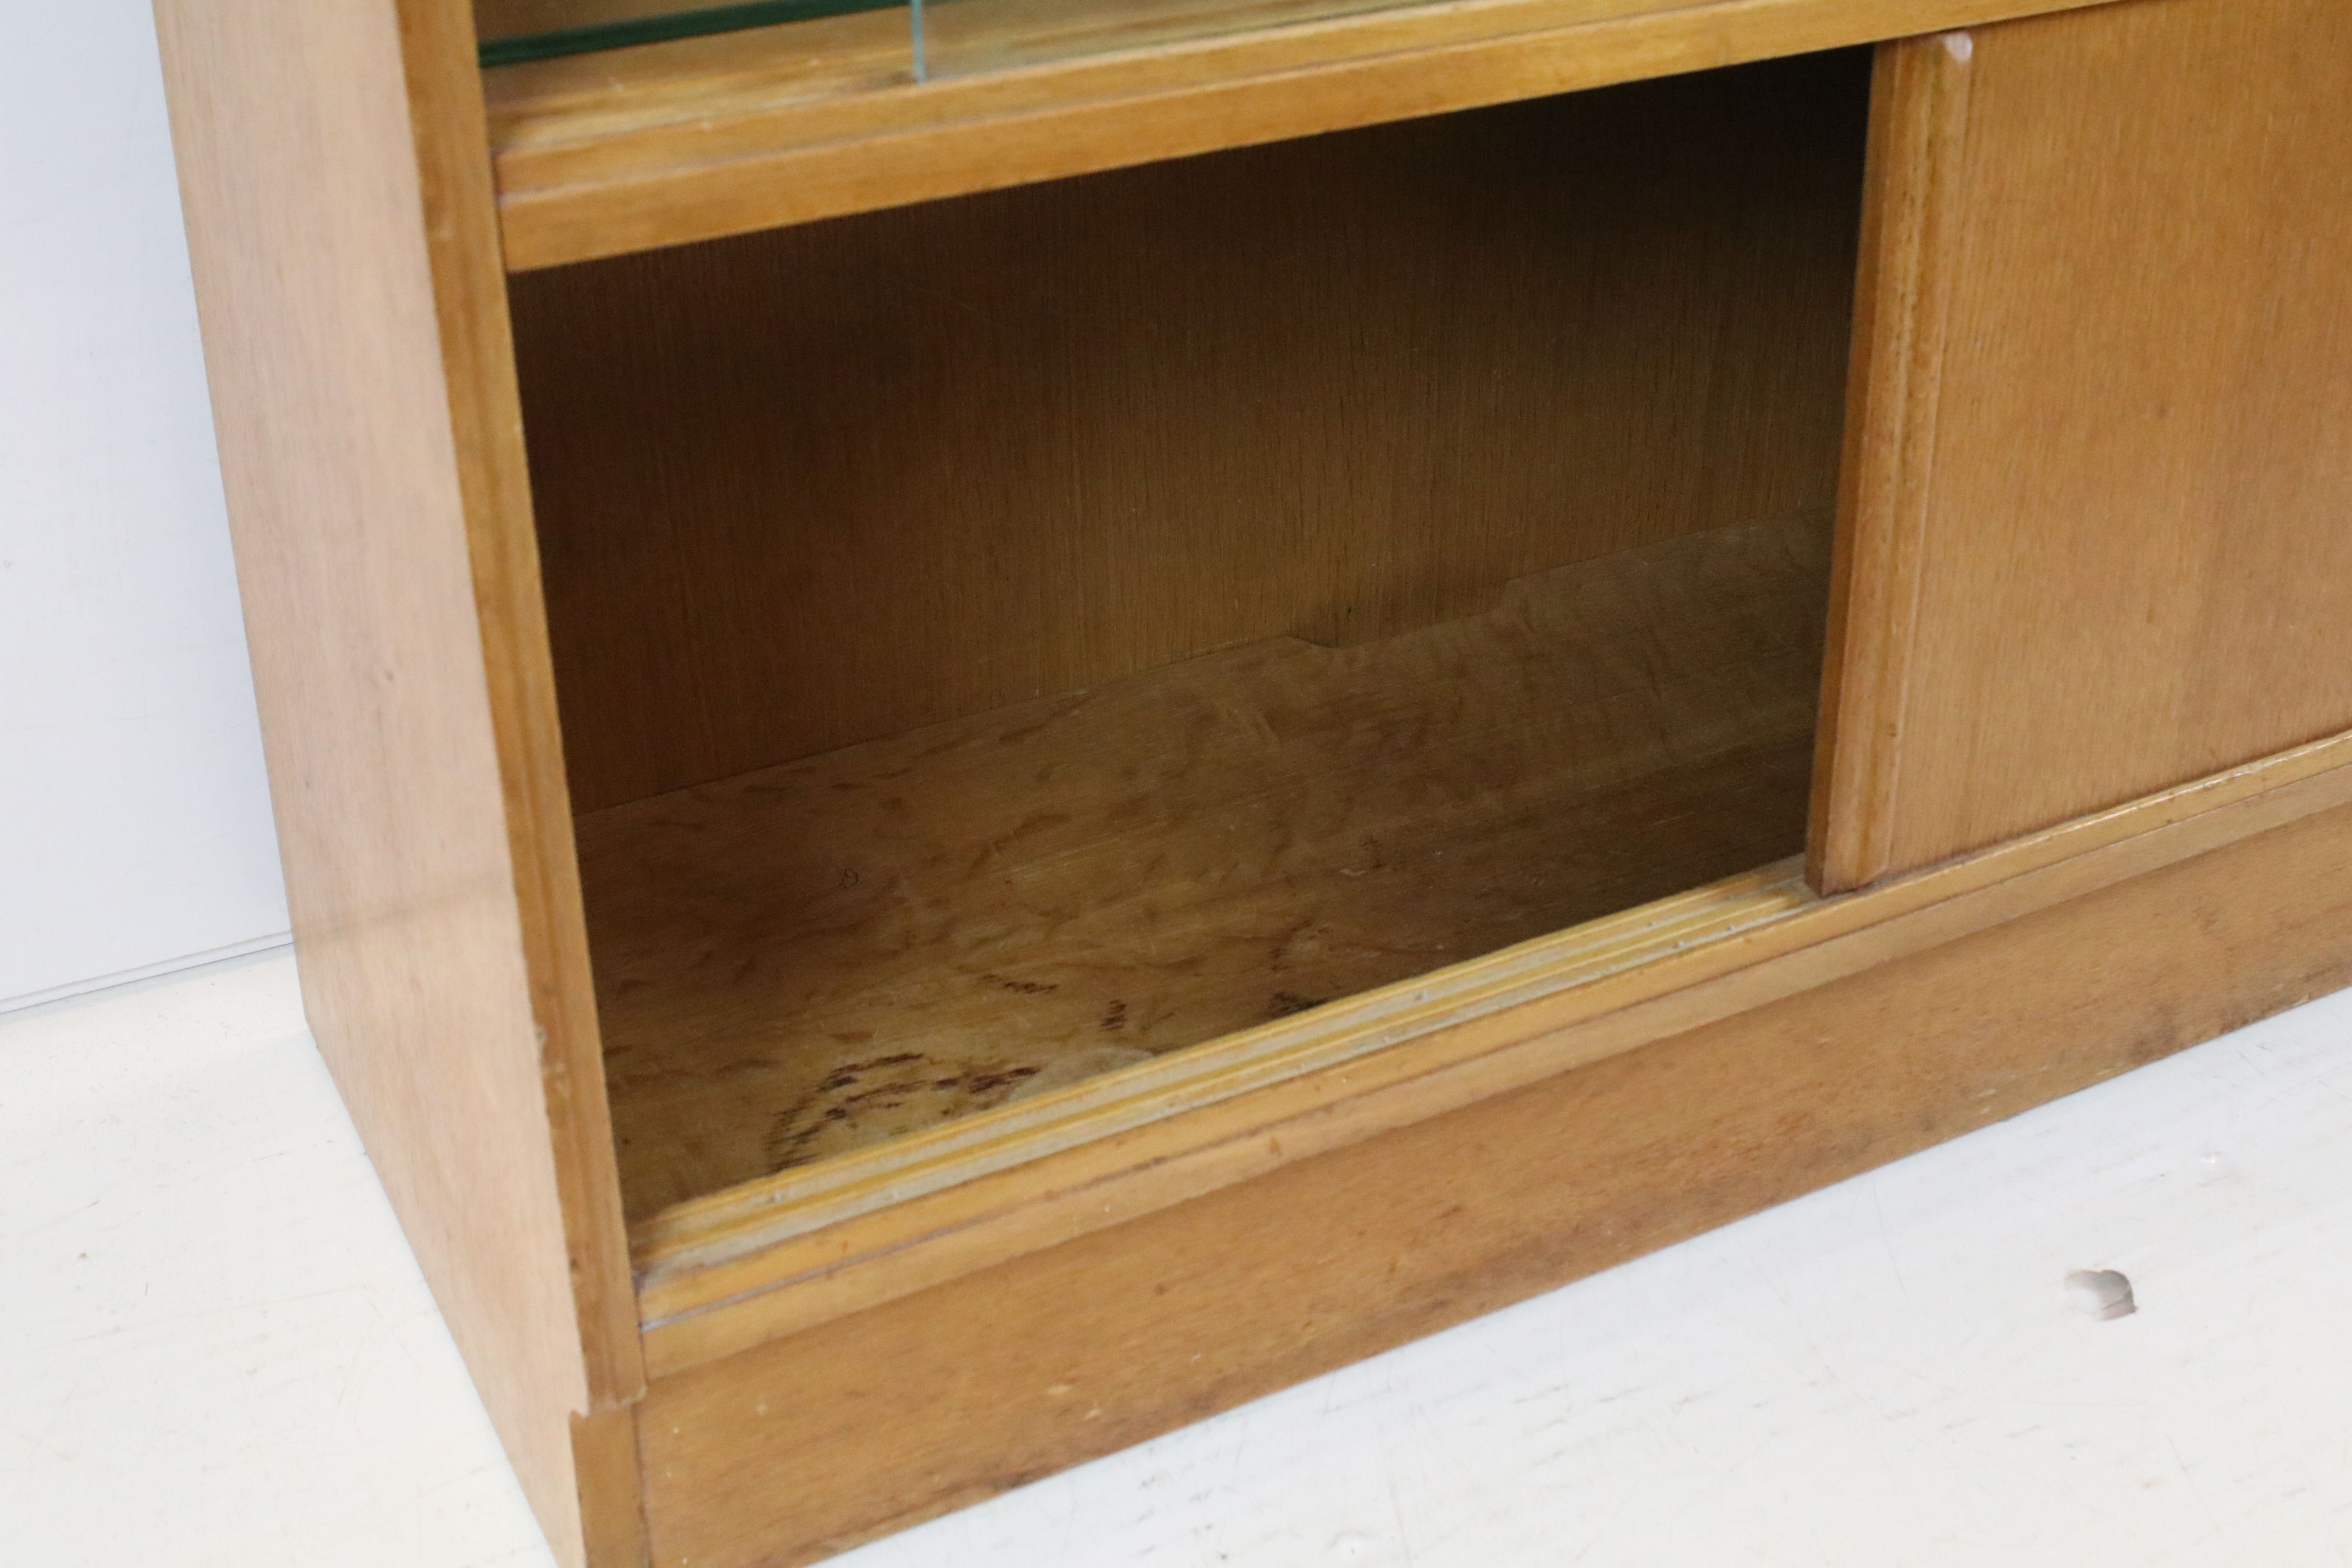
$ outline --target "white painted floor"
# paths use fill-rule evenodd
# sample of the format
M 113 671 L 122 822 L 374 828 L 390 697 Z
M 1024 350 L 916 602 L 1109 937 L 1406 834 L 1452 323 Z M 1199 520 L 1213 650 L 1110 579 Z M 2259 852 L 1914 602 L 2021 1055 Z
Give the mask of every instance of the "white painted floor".
M 845 1568 L 1098 1568 L 1105 1564 L 1704 1564 L 2191 1566 L 2352 1563 L 2352 994 L 2252 1028 L 2086 1094 L 1517 1308 L 851 1554 Z M 548 1559 L 301 1023 L 290 960 L 281 951 L 0 1018 L 0 1560 L 10 1563 L 465 1568 Z M 2089 1267 L 2124 1269 L 2137 1289 L 2137 1315 L 2098 1322 L 2070 1301 L 2063 1277 Z

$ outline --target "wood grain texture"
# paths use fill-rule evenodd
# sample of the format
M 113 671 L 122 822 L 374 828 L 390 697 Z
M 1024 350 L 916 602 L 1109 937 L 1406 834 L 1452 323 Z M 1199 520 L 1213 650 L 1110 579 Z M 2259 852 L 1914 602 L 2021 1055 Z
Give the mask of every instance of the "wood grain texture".
M 625 1194 L 635 1215 L 1043 1092 L 1775 861 L 1801 850 L 1827 574 L 1827 520 L 1801 518 L 1668 542 L 1519 582 L 1490 615 L 1345 651 L 1289 640 L 1246 646 L 1071 697 L 1050 698 L 582 818 L 581 851 Z
M 588 1568 L 645 1568 L 650 1551 L 644 1511 L 635 1405 L 616 1403 L 572 1418 L 572 1449 L 581 1526 Z
M 1808 849 L 1810 876 L 1822 891 L 1844 891 L 1875 879 L 1890 864 L 1888 805 L 1918 633 L 1930 459 L 1921 456 L 1932 444 L 1960 219 L 1958 209 L 1974 39 L 1964 33 L 1884 46 L 1876 56 L 1845 444 L 1828 640 L 1839 656 L 1826 661 Z
M 2352 981 L 2352 886 L 2336 872 L 2352 851 L 2352 808 L 2340 808 L 1687 1033 L 898 1301 L 671 1378 L 656 1378 L 640 1412 L 654 1563 L 709 1568 L 802 1563 L 1444 1327 L 2005 1117 Z
M 636 1396 L 644 1377 L 624 1281 L 628 1278 L 625 1234 L 615 1201 L 617 1184 L 563 754 L 503 275 L 495 265 L 495 212 L 475 148 L 484 131 L 467 30 L 449 5 L 424 5 L 403 22 L 429 250 L 435 265 L 437 320 L 480 641 L 530 1000 L 538 1035 L 593 1413 Z
M 1667 83 L 1223 156 L 514 279 L 520 355 L 573 798 L 585 811 L 1134 672 L 1242 640 L 1287 635 L 1349 644 L 1484 610 L 1511 578 L 1697 531 L 1829 506 L 1835 496 L 1867 63 L 1853 55 Z
M 2352 802 L 2352 736 L 2339 736 L 1855 894 L 1823 900 L 1807 892 L 1796 862 L 1726 881 L 1325 1010 L 1324 1016 L 1271 1025 L 1118 1075 L 674 1209 L 634 1226 L 649 1374 L 659 1376 L 853 1313 L 1556 1076 L 2055 906 Z
M 560 1561 L 585 1560 L 571 1420 L 642 1388 L 536 581 L 478 103 L 463 5 L 353 1 L 289 9 L 255 0 L 163 0 L 158 15 L 226 488 L 306 1005 L 313 1030 Z
M 1901 423 L 1906 438 L 1849 500 L 1853 602 L 1913 599 L 1908 654 L 1893 655 L 1898 622 L 1852 623 L 1844 662 L 1887 672 L 1838 695 L 1821 851 L 1827 886 L 1848 886 L 1935 860 L 2352 725 L 2352 17 L 2332 0 L 2140 0 L 2137 3 L 1977 32 L 1963 124 L 1905 142 L 1884 168 L 1887 203 L 1948 210 L 1950 229 L 1932 246 L 1943 347 L 1867 354 L 1858 416 Z M 1911 93 L 1933 100 L 1953 76 L 1932 41 L 1900 47 L 1928 63 L 1894 67 Z M 1908 330 L 1896 310 L 1873 334 L 1884 347 Z M 1942 121 L 1917 102 L 1892 113 Z
M 1139 163 L 1983 23 L 2094 0 L 1490 0 L 1484 4 L 1391 7 L 1321 21 L 912 85 L 902 16 L 875 14 L 507 68 L 488 76 L 507 263 L 522 270 Z M 1038 53 L 1017 40 L 974 39 L 961 50 L 973 59 L 1021 61 Z M 971 26 L 1026 9 L 971 5 Z

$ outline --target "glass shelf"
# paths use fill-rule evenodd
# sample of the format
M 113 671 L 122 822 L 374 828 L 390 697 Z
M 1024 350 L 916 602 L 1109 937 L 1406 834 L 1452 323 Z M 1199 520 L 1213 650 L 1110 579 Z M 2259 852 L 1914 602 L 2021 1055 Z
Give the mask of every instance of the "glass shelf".
M 905 29 L 904 80 L 977 74 L 1076 58 L 1399 8 L 1420 0 L 747 0 L 713 5 L 709 0 L 476 0 L 481 65 L 487 68 L 741 31 L 809 26 L 813 54 L 835 48 L 836 29 L 821 26 L 843 17 L 871 17 L 870 26 Z
M 714 5 L 709 0 L 476 0 L 480 63 L 486 68 L 641 45 L 879 11 L 908 12 L 911 39 L 915 6 L 905 0 L 748 0 Z
M 943 77 L 977 75 L 1088 56 L 1108 54 L 1423 5 L 1427 0 L 931 0 L 920 9 L 930 74 Z
M 1374 124 L 1876 41 L 1890 19 L 1854 0 L 474 0 L 480 35 L 498 66 L 482 76 L 506 265 L 516 273 Z

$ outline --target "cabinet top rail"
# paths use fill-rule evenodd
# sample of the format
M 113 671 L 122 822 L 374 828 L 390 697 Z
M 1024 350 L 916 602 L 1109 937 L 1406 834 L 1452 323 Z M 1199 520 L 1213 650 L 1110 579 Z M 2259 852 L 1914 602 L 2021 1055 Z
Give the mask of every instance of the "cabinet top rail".
M 860 10 L 790 24 L 490 68 L 484 73 L 508 268 L 524 270 L 1244 145 L 2105 3 L 2109 0 L 1471 0 L 1334 12 L 1339 0 L 960 0 L 930 7 L 929 79 L 914 79 L 905 10 Z

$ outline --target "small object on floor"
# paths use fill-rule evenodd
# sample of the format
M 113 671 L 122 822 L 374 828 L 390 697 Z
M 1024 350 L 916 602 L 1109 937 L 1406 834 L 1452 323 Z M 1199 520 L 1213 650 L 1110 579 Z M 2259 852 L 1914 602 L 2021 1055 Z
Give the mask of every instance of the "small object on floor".
M 2064 1283 L 2070 1299 L 2080 1310 L 2097 1321 L 2111 1321 L 2133 1315 L 2137 1310 L 2132 1286 L 2126 1275 L 2116 1270 L 2078 1270 L 2069 1274 Z

